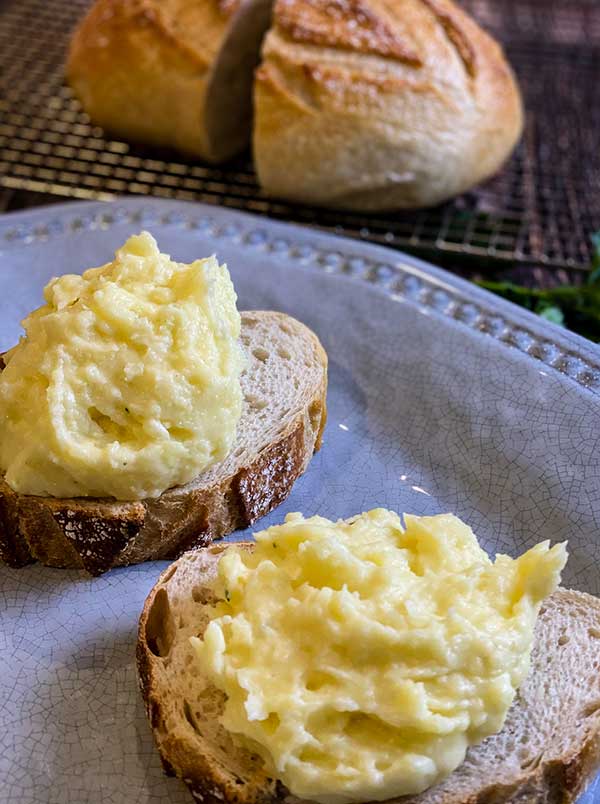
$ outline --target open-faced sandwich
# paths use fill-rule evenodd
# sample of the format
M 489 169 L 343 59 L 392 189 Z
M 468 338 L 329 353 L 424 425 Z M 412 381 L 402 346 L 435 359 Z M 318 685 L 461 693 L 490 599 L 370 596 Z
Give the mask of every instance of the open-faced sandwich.
M 138 667 L 147 712 L 165 769 L 183 779 L 196 799 L 207 804 L 249 804 L 309 801 L 330 804 L 391 800 L 414 804 L 546 804 L 573 801 L 598 767 L 600 759 L 600 601 L 589 595 L 557 587 L 567 558 L 565 544 L 540 543 L 516 559 L 499 554 L 493 562 L 481 548 L 471 529 L 454 516 L 406 517 L 404 527 L 397 514 L 380 509 L 343 521 L 289 514 L 284 524 L 256 534 L 256 544 L 220 545 L 187 553 L 163 573 L 147 600 L 139 626 Z
M 24 320 L 25 335 L 3 358 L 0 377 L 0 557 L 14 567 L 36 560 L 54 567 L 83 567 L 94 575 L 116 566 L 176 556 L 255 521 L 282 501 L 320 444 L 326 416 L 327 357 L 316 336 L 298 321 L 278 312 L 237 312 L 235 293 L 228 271 L 213 257 L 182 265 L 161 252 L 148 232 L 129 238 L 112 262 L 79 275 L 66 275 L 51 281 L 44 290 L 46 303 Z

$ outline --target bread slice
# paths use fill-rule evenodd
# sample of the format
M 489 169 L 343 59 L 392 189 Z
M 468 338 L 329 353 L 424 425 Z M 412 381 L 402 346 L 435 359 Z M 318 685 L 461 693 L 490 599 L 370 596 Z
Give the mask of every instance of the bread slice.
M 241 380 L 245 400 L 236 443 L 228 457 L 185 485 L 171 488 L 157 498 L 128 502 L 89 498 L 64 499 L 19 495 L 0 479 L 0 558 L 13 567 L 37 560 L 48 566 L 82 568 L 97 575 L 112 567 L 178 556 L 190 547 L 206 545 L 236 529 L 248 526 L 288 497 L 294 481 L 304 472 L 314 451 L 320 447 L 326 416 L 327 357 L 317 337 L 304 325 L 286 315 L 274 312 L 243 312 L 241 336 L 249 361 Z
M 269 23 L 272 0 L 200 0 L 191 3 L 186 0 L 96 0 L 73 36 L 67 62 L 67 79 L 92 121 L 114 135 L 157 146 L 169 146 L 213 162 L 223 161 L 247 147 L 250 135 L 253 69 L 258 60 L 261 39 Z
M 443 782 L 417 796 L 398 799 L 399 804 L 560 804 L 574 801 L 600 765 L 600 600 L 584 593 L 559 589 L 545 602 L 537 622 L 530 674 L 520 689 L 502 731 L 469 750 L 465 762 Z M 212 587 L 218 561 L 227 545 L 217 545 L 185 554 L 162 574 L 145 603 L 139 626 L 137 657 L 140 684 L 149 720 L 166 772 L 184 779 L 196 799 L 207 804 L 259 804 L 294 800 L 281 783 L 267 775 L 260 758 L 238 747 L 219 723 L 225 697 L 200 674 L 188 637 L 202 634 L 208 622 L 207 607 L 215 601 Z
M 429 206 L 457 195 L 496 172 L 516 144 L 523 125 L 522 103 L 516 81 L 500 47 L 452 0 L 275 0 L 273 24 L 266 37 L 255 83 L 254 154 L 259 183 L 268 194 L 305 203 L 366 211 Z

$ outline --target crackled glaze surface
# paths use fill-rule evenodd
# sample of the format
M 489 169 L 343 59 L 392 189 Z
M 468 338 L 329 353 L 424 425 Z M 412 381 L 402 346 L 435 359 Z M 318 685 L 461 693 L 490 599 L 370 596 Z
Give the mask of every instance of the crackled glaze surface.
M 282 506 L 260 522 L 259 527 L 279 521 L 288 510 L 340 518 L 377 505 L 420 514 L 452 510 L 472 524 L 487 550 L 515 553 L 542 539 L 569 540 L 572 554 L 564 582 L 580 589 L 600 594 L 600 448 L 600 352 L 596 347 L 422 263 L 392 251 L 222 210 L 177 202 L 130 200 L 113 204 L 73 204 L 0 218 L 0 351 L 19 337 L 19 319 L 41 300 L 41 287 L 50 276 L 105 262 L 130 233 L 147 227 L 176 259 L 187 260 L 213 252 L 230 265 L 242 308 L 272 308 L 293 314 L 318 332 L 330 357 L 329 419 L 323 448 Z M 0 567 L 0 802 L 78 804 L 85 802 L 187 802 L 192 800 L 179 781 L 163 777 L 137 691 L 134 663 L 136 625 L 143 601 L 165 563 L 153 563 L 110 572 L 101 578 L 35 566 L 16 571 Z M 598 783 L 581 799 L 587 804 L 600 800 Z

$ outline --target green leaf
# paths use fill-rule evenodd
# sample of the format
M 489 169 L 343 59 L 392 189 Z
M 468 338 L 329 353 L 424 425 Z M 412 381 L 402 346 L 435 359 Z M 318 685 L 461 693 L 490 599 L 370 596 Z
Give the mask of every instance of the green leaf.
M 543 315 L 556 323 L 561 323 L 570 329 L 593 341 L 600 342 L 600 283 L 580 286 L 567 285 L 545 290 L 525 287 L 506 282 L 480 281 L 479 285 L 516 304 L 539 314 L 550 310 Z M 562 322 L 558 321 L 558 313 L 562 314 Z
M 539 316 L 553 323 L 564 326 L 564 315 L 562 309 L 555 305 L 544 305 L 535 309 Z
M 534 312 L 554 323 L 562 325 L 595 342 L 600 342 L 600 230 L 590 236 L 593 249 L 592 261 L 586 282 L 580 286 L 566 285 L 548 289 L 530 288 L 510 282 L 501 282 L 481 280 L 477 284 L 508 300 Z
M 591 240 L 593 248 L 593 253 L 591 267 L 587 280 L 587 285 L 595 285 L 600 279 L 600 230 L 591 235 Z

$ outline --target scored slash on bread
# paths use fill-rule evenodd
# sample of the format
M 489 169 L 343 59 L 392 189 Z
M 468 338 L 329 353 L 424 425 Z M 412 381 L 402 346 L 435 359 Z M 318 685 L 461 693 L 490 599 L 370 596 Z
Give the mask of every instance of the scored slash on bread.
M 530 672 L 509 712 L 503 730 L 469 750 L 465 762 L 444 781 L 417 796 L 397 799 L 398 804 L 566 804 L 574 801 L 600 765 L 600 600 L 584 593 L 560 589 L 544 602 L 536 625 Z M 219 558 L 230 545 L 216 545 L 186 553 L 163 573 L 147 598 L 140 620 L 137 649 L 138 675 L 147 713 L 166 773 L 184 779 L 195 799 L 206 804 L 264 804 L 285 801 L 299 803 L 282 784 L 268 775 L 260 758 L 237 745 L 219 721 L 224 705 L 224 695 L 203 677 L 189 637 L 202 635 L 209 621 L 209 607 L 216 602 L 213 586 Z M 242 543 L 243 549 L 252 549 L 252 543 Z
M 48 566 L 82 568 L 95 575 L 117 566 L 176 557 L 192 547 L 203 546 L 262 517 L 287 497 L 295 480 L 304 472 L 312 455 L 320 447 L 326 416 L 327 357 L 317 337 L 304 325 L 283 313 L 262 312 L 242 312 L 242 339 L 249 362 L 241 380 L 244 404 L 235 444 L 228 457 L 187 484 L 167 490 L 158 498 L 127 502 L 90 498 L 58 499 L 17 494 L 0 479 L 0 558 L 15 568 L 36 560 Z
M 259 182 L 268 194 L 304 203 L 364 211 L 429 206 L 459 194 L 497 171 L 520 137 L 523 121 L 521 98 L 514 77 L 499 45 L 456 3 L 445 0 L 275 0 L 272 26 L 265 37 L 254 86 L 254 159 Z

